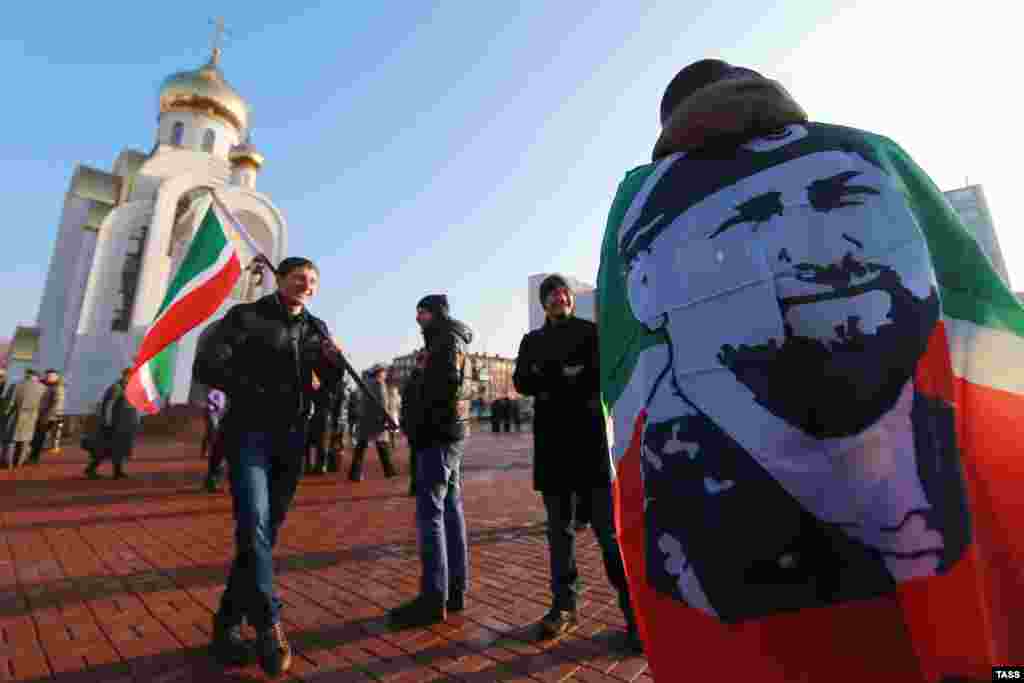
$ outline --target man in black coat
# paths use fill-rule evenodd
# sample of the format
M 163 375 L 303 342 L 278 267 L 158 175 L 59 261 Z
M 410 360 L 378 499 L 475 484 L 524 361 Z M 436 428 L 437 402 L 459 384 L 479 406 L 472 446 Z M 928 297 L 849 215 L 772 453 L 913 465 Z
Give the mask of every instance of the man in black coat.
M 99 478 L 98 468 L 101 463 L 108 459 L 112 461 L 114 479 L 125 478 L 124 463 L 131 455 L 135 439 L 141 423 L 141 415 L 127 399 L 125 389 L 131 374 L 131 369 L 127 368 L 122 371 L 120 380 L 109 387 L 105 392 L 100 402 L 97 419 L 98 423 L 93 452 L 85 472 L 86 476 L 92 479 Z
M 424 626 L 445 621 L 448 610 L 457 611 L 464 609 L 464 598 L 468 585 L 468 548 L 461 487 L 461 467 L 465 441 L 469 432 L 471 384 L 465 348 L 473 338 L 471 330 L 463 323 L 450 317 L 447 297 L 441 293 L 424 297 L 417 305 L 417 322 L 421 327 L 425 343 L 425 356 L 422 380 L 413 407 L 415 414 L 408 417 L 411 430 L 410 441 L 416 445 L 416 518 L 422 568 L 420 594 L 413 600 L 393 610 L 390 615 L 393 624 L 401 627 Z
M 212 653 L 224 664 L 244 663 L 249 652 L 240 630 L 244 618 L 259 633 L 260 665 L 269 676 L 276 676 L 290 668 L 291 651 L 280 620 L 280 602 L 274 591 L 273 547 L 295 493 L 301 472 L 316 375 L 323 386 L 333 389 L 341 378 L 343 362 L 325 324 L 305 309 L 319 285 L 319 271 L 308 258 L 286 258 L 278 267 L 276 292 L 251 303 L 237 305 L 230 309 L 195 357 L 193 372 L 196 381 L 226 392 L 229 407 L 222 426 L 236 526 L 236 554 L 214 623 Z
M 547 513 L 553 605 L 540 624 L 545 637 L 554 637 L 573 629 L 577 625 L 576 604 L 580 584 L 575 555 L 576 509 L 581 502 L 590 504 L 590 519 L 600 545 L 607 576 L 619 595 L 619 602 L 627 622 L 627 644 L 634 650 L 640 647 L 622 559 L 614 528 L 610 456 L 603 412 L 599 400 L 599 354 L 596 324 L 573 316 L 574 294 L 563 276 L 550 275 L 540 285 L 540 298 L 547 317 L 544 326 L 525 335 L 520 345 L 513 380 L 518 393 L 534 397 L 534 488 L 542 494 Z

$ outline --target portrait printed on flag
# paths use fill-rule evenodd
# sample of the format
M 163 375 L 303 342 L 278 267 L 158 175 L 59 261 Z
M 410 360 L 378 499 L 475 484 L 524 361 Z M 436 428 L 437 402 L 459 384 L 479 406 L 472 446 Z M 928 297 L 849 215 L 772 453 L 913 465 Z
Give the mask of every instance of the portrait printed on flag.
M 931 374 L 948 370 L 948 351 L 934 341 L 941 318 L 939 296 L 927 244 L 896 177 L 887 171 L 858 131 L 815 124 L 795 125 L 744 145 L 736 155 L 718 159 L 711 153 L 674 154 L 657 163 L 630 204 L 612 245 L 625 306 L 649 339 L 613 408 L 615 431 L 627 439 L 637 414 L 647 415 L 641 441 L 647 578 L 653 588 L 728 622 L 882 595 L 906 580 L 944 573 L 963 556 L 969 541 L 967 507 L 957 448 L 953 406 L 928 389 Z

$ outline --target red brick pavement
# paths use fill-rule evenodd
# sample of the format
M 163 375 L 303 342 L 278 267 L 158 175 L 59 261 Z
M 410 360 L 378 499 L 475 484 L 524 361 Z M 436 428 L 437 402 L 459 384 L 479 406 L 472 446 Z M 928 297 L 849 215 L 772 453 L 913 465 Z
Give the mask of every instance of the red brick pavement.
M 549 603 L 546 543 L 541 502 L 531 488 L 529 434 L 473 434 L 464 464 L 465 500 L 470 536 L 472 587 L 467 610 L 441 627 L 393 632 L 387 627 L 386 611 L 416 593 L 419 571 L 413 524 L 413 500 L 405 495 L 407 479 L 385 480 L 370 452 L 367 480 L 354 485 L 338 475 L 304 478 L 277 548 L 278 583 L 285 606 L 283 616 L 296 652 L 292 680 L 489 683 L 493 681 L 651 681 L 644 659 L 616 654 L 623 624 L 592 533 L 579 536 L 580 567 L 586 586 L 580 606 L 581 628 L 557 642 L 538 642 L 535 625 Z M 140 442 L 125 481 L 83 479 L 84 454 L 72 448 L 34 467 L 0 472 L 0 680 L 77 682 L 106 681 L 150 683 L 264 680 L 258 668 L 218 670 L 204 652 L 232 549 L 231 507 L 228 495 L 200 492 L 205 465 L 194 442 Z M 400 448 L 397 460 L 404 473 L 407 454 Z

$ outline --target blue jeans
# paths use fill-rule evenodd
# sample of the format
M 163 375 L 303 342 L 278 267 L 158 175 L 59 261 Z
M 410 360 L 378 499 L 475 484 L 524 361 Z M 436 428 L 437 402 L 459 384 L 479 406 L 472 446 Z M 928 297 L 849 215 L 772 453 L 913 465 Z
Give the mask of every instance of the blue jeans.
M 221 602 L 218 618 L 227 625 L 240 624 L 244 617 L 257 632 L 265 630 L 279 621 L 280 601 L 274 592 L 272 551 L 280 528 L 293 499 L 302 470 L 302 460 L 305 436 L 301 429 L 285 433 L 249 432 L 236 435 L 238 448 L 229 453 L 229 475 L 236 529 L 236 554 Z
M 561 610 L 575 610 L 579 590 L 579 578 L 576 560 L 575 546 L 577 505 L 589 503 L 590 521 L 601 549 L 604 568 L 610 583 L 618 591 L 619 603 L 630 625 L 633 619 L 623 561 L 615 533 L 612 491 L 609 485 L 584 492 L 582 496 L 572 492 L 543 494 L 543 501 L 547 512 L 553 606 Z
M 422 566 L 421 595 L 446 601 L 450 590 L 465 592 L 468 586 L 468 545 L 461 490 L 461 467 L 464 445 L 462 441 L 449 444 L 437 444 L 421 449 L 416 455 L 416 519 Z

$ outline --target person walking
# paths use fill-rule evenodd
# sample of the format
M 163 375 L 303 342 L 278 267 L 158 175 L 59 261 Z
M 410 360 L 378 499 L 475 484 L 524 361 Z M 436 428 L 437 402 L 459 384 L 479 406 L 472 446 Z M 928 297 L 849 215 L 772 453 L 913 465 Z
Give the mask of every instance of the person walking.
M 125 389 L 131 374 L 131 368 L 125 368 L 121 374 L 121 378 L 106 390 L 99 404 L 97 415 L 97 429 L 90 460 L 85 470 L 85 475 L 91 479 L 99 479 L 98 468 L 105 460 L 111 459 L 114 479 L 125 479 L 124 463 L 131 455 L 137 433 L 141 424 L 141 416 L 125 395 Z
M 540 623 L 543 637 L 556 637 L 576 628 L 579 579 L 575 546 L 579 506 L 587 503 L 608 579 L 616 591 L 627 626 L 626 645 L 634 651 L 642 650 L 629 594 L 622 556 L 615 534 L 611 470 L 605 422 L 599 402 L 598 332 L 595 323 L 574 316 L 575 297 L 565 277 L 551 274 L 540 285 L 540 299 L 546 315 L 544 326 L 525 335 L 519 347 L 513 379 L 517 392 L 534 397 L 534 488 L 542 494 L 548 521 L 552 606 Z
M 222 426 L 236 528 L 235 532 L 236 552 L 218 610 L 214 616 L 211 654 L 225 666 L 246 663 L 252 651 L 240 632 L 244 620 L 256 630 L 260 666 L 268 676 L 278 676 L 291 667 L 292 652 L 280 618 L 281 603 L 274 589 L 273 551 L 302 472 L 303 454 L 311 410 L 314 372 L 321 382 L 333 387 L 340 379 L 344 362 L 323 321 L 309 313 L 307 306 L 319 287 L 320 272 L 310 259 L 293 257 L 283 259 L 277 270 L 277 291 L 254 302 L 232 306 L 196 357 L 192 374 L 197 382 L 225 391 L 229 407 Z
M 370 369 L 367 386 L 374 396 L 364 395 L 360 411 L 359 440 L 355 447 L 349 474 L 349 479 L 354 482 L 362 481 L 364 474 L 363 467 L 365 454 L 370 442 L 374 443 L 386 478 L 396 477 L 397 472 L 393 464 L 391 446 L 388 438 L 386 417 L 382 411 L 381 406 L 390 413 L 390 403 L 386 381 L 387 367 L 382 364 L 377 364 Z
M 416 316 L 425 341 L 425 355 L 422 382 L 409 419 L 418 451 L 416 457 L 416 521 L 422 572 L 419 595 L 390 612 L 391 623 L 399 628 L 429 625 L 446 621 L 448 610 L 459 611 L 465 608 L 465 596 L 468 589 L 468 549 L 461 486 L 461 467 L 465 442 L 469 432 L 469 410 L 472 391 L 465 349 L 474 337 L 469 327 L 450 316 L 447 296 L 433 293 L 417 303 Z
M 45 393 L 40 405 L 38 420 L 32 442 L 28 462 L 35 465 L 40 462 L 43 450 L 47 448 L 54 449 L 54 441 L 59 441 L 58 428 L 63 415 L 64 397 L 64 388 L 60 377 L 55 369 L 47 369 L 42 379 L 42 384 L 45 389 Z
M 35 435 L 41 407 L 47 390 L 39 381 L 37 373 L 34 369 L 27 369 L 23 380 L 16 387 L 13 394 L 10 421 L 10 446 L 5 446 L 0 463 L 3 468 L 17 468 L 24 465 L 29 454 L 28 449 Z M 7 450 L 11 451 L 9 459 Z

